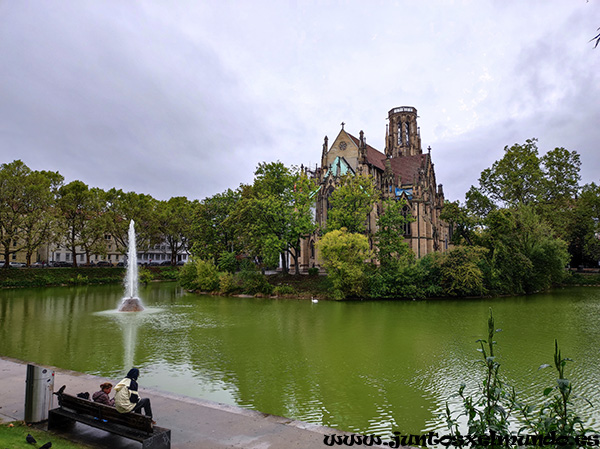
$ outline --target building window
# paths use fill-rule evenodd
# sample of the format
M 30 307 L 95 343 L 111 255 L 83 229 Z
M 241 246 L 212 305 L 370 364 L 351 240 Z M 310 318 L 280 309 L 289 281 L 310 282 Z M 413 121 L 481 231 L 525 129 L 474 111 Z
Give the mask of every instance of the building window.
M 402 214 L 405 219 L 410 219 L 411 217 L 410 207 L 406 205 L 402 207 Z M 411 234 L 411 223 L 412 222 L 408 221 L 404 223 L 404 235 L 406 236 L 410 236 Z

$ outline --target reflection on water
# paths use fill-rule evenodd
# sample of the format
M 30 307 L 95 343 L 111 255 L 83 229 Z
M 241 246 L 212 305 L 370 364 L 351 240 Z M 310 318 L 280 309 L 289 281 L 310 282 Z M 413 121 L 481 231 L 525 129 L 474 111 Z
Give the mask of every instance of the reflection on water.
M 576 360 L 567 368 L 578 392 L 599 404 L 600 377 L 595 348 L 600 344 L 600 289 L 570 289 L 529 297 L 471 300 L 450 300 L 406 302 L 339 302 L 226 298 L 184 294 L 175 284 L 152 284 L 141 291 L 147 310 L 139 314 L 114 313 L 122 292 L 119 286 L 8 290 L 0 292 L 0 354 L 29 361 L 100 375 L 118 381 L 133 365 L 140 367 L 142 385 L 185 395 L 204 398 L 356 432 L 389 435 L 395 430 L 405 433 L 444 429 L 438 416 L 463 381 L 469 390 L 478 387 L 477 339 L 485 337 L 488 309 L 493 306 L 497 326 L 504 330 L 497 337 L 501 373 L 521 390 L 522 399 L 538 401 L 544 388 L 555 384 L 551 370 L 537 371 L 539 365 L 552 362 L 554 338 L 558 339 L 564 355 Z M 597 411 L 588 407 L 584 414 L 594 417 L 589 424 L 597 424 Z

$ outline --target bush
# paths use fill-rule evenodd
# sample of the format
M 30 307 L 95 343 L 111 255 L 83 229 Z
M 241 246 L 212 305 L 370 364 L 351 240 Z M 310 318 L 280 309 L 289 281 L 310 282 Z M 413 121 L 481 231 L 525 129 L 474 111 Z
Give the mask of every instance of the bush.
M 319 273 L 319 269 L 315 267 L 308 269 L 308 275 L 313 276 L 317 276 Z
M 197 277 L 197 272 L 196 261 L 190 260 L 179 270 L 178 277 L 179 282 L 183 288 L 190 290 L 195 290 L 197 287 L 196 279 Z
M 199 260 L 196 264 L 197 273 L 196 284 L 198 289 L 204 292 L 211 292 L 219 290 L 219 275 L 216 265 L 211 261 Z
M 140 283 L 145 284 L 146 284 L 150 282 L 154 279 L 154 276 L 152 272 L 146 268 L 140 267 L 139 271 L 138 272 L 138 279 Z
M 368 239 L 362 234 L 350 233 L 343 229 L 331 231 L 324 235 L 317 245 L 323 260 L 323 265 L 333 286 L 333 298 L 342 299 L 348 296 L 360 296 L 364 293 L 367 282 L 367 275 L 366 271 L 368 266 L 364 261 L 371 257 Z
M 221 273 L 219 279 L 219 289 L 220 293 L 225 294 L 230 294 L 234 293 L 240 289 L 240 285 L 238 278 L 233 274 L 228 272 L 226 273 Z
M 242 288 L 245 293 L 253 295 L 258 294 L 270 295 L 273 290 L 273 286 L 267 281 L 266 276 L 261 273 L 256 267 L 247 266 L 248 269 L 246 269 L 240 272 L 240 277 L 242 281 Z
M 279 285 L 281 286 L 276 286 L 273 290 L 273 294 L 278 295 L 276 296 L 291 295 L 296 294 L 296 290 L 294 287 L 287 285 Z

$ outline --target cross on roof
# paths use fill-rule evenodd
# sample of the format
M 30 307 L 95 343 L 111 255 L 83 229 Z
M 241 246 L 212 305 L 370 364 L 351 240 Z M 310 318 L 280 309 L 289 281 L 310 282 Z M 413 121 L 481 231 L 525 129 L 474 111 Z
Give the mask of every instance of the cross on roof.
M 342 129 L 343 131 L 344 129 L 344 127 L 345 123 L 343 122 L 341 123 Z

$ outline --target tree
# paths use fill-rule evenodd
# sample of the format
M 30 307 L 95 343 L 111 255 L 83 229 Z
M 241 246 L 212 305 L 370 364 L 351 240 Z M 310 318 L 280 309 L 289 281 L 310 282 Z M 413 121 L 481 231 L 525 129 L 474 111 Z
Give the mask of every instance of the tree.
M 498 210 L 491 213 L 486 220 L 486 231 L 483 238 L 484 244 L 491 252 L 491 264 L 496 289 L 506 293 L 531 293 L 549 288 L 552 284 L 561 281 L 564 275 L 564 269 L 570 258 L 566 243 L 560 239 L 554 237 L 549 226 L 535 210 L 532 205 L 519 208 Z
M 170 248 L 170 257 L 171 265 L 175 266 L 177 262 L 177 255 L 182 251 L 187 249 L 190 232 L 190 227 L 189 218 L 191 214 L 192 204 L 186 197 L 173 197 L 166 201 L 162 201 L 158 203 L 157 211 L 158 219 L 158 230 Z
M 124 252 L 128 246 L 128 232 L 130 220 L 134 220 L 136 227 L 136 233 L 137 247 L 139 251 L 143 251 L 152 245 L 160 242 L 160 236 L 158 230 L 158 223 L 156 210 L 158 201 L 149 195 L 132 192 L 123 192 L 122 190 L 113 188 L 107 192 L 106 217 L 107 215 L 107 230 L 111 234 L 117 245 Z
M 312 196 L 316 187 L 313 180 L 308 178 L 305 173 L 297 168 L 289 168 L 280 162 L 258 164 L 253 185 L 245 188 L 235 214 L 239 234 L 243 239 L 247 249 L 253 254 L 261 257 L 271 265 L 275 265 L 280 256 L 283 272 L 288 271 L 286 254 L 293 258 L 295 263 L 295 274 L 299 274 L 299 260 L 301 240 L 313 233 L 316 228 L 312 210 L 313 201 Z
M 509 206 L 514 206 L 522 204 L 530 204 L 536 201 L 539 196 L 541 182 L 543 175 L 538 154 L 537 139 L 528 139 L 524 145 L 515 144 L 511 147 L 506 146 L 504 150 L 505 154 L 501 159 L 493 163 L 492 167 L 483 170 L 479 178 L 480 190 L 482 194 L 488 197 L 497 204 Z
M 56 211 L 54 207 L 58 190 L 63 181 L 63 176 L 56 172 L 39 171 L 41 172 L 32 172 L 29 177 L 28 181 L 25 185 L 24 198 L 26 204 L 25 211 L 21 226 L 23 247 L 26 253 L 26 260 L 27 266 L 31 265 L 32 256 L 37 249 L 44 244 L 48 244 L 52 240 L 54 240 L 57 232 L 57 218 Z
M 394 200 L 388 200 L 383 203 L 383 213 L 379 216 L 377 224 L 378 229 L 375 235 L 377 246 L 377 257 L 383 269 L 397 270 L 400 266 L 404 266 L 413 262 L 415 258 L 414 254 L 405 240 L 404 235 L 405 228 L 407 224 L 414 220 L 412 215 L 406 213 L 407 201 L 403 199 L 398 201 Z
M 360 296 L 364 292 L 366 284 L 366 260 L 372 257 L 367 236 L 357 233 L 350 233 L 346 228 L 328 232 L 316 243 L 323 263 L 333 287 L 333 294 L 336 299 L 342 299 L 349 295 Z
M 73 267 L 77 267 L 77 261 L 78 249 L 82 249 L 87 257 L 87 263 L 91 253 L 104 254 L 106 250 L 104 243 L 104 236 L 106 228 L 106 219 L 103 215 L 105 203 L 103 190 L 96 188 L 91 189 L 81 181 L 76 180 L 59 188 L 57 204 L 64 232 L 63 242 L 67 250 L 71 252 Z
M 345 228 L 351 233 L 362 233 L 366 232 L 366 225 L 368 216 L 372 209 L 377 198 L 373 180 L 371 176 L 355 175 L 345 175 L 340 178 L 339 184 L 331 194 L 329 198 L 329 202 L 330 208 L 327 214 L 327 231 L 335 230 Z
M 569 251 L 573 258 L 571 263 L 576 266 L 583 265 L 590 265 L 597 266 L 600 260 L 600 187 L 593 182 L 583 187 L 571 210 L 570 221 L 566 222 L 564 228 L 569 244 Z
M 239 241 L 236 237 L 236 223 L 234 218 L 232 217 L 241 198 L 241 189 L 234 191 L 230 189 L 222 193 L 206 198 L 192 207 L 190 252 L 195 256 L 201 259 L 211 259 L 216 261 L 222 252 L 235 252 L 240 250 Z
M 11 255 L 24 249 L 26 250 L 28 263 L 30 263 L 31 255 L 44 241 L 47 236 L 48 228 L 52 218 L 53 192 L 62 182 L 62 177 L 56 172 L 43 172 L 33 171 L 19 159 L 0 166 L 0 220 L 0 244 L 3 248 L 4 258 L 4 267 L 8 267 Z

